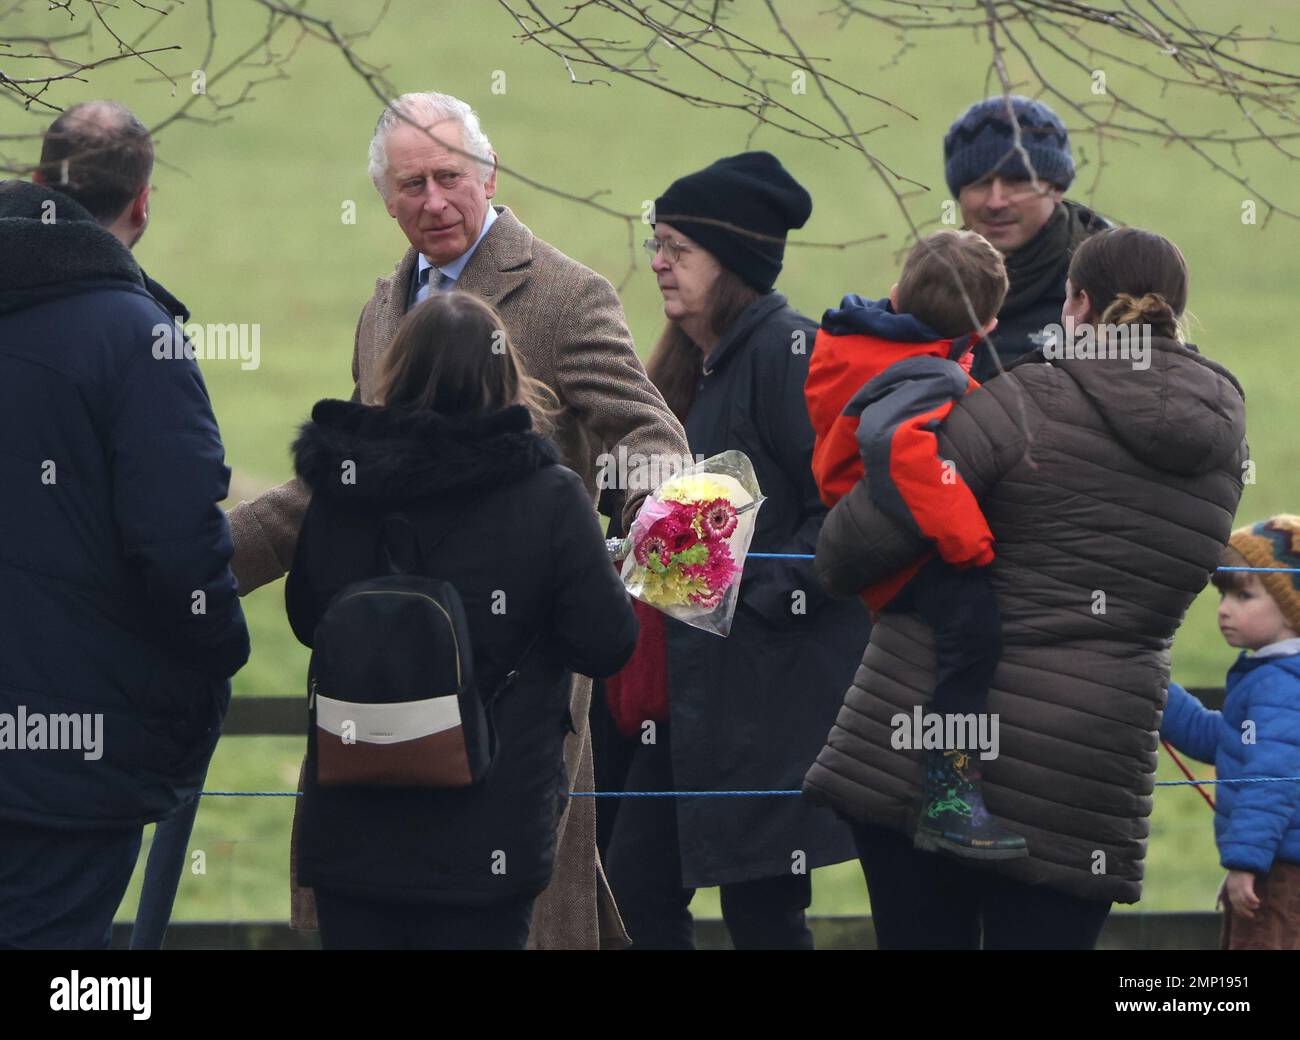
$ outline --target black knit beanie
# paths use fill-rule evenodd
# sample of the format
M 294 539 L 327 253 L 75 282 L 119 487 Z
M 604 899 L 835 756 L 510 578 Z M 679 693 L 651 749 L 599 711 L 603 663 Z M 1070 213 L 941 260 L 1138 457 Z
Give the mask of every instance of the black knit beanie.
M 1022 156 L 1016 148 L 1012 126 L 1007 114 L 1007 101 L 1000 95 L 973 104 L 952 124 L 944 139 L 945 177 L 953 197 L 957 197 L 963 187 L 995 171 L 1005 177 L 1031 178 Z M 1047 104 L 1014 94 L 1009 100 L 1021 129 L 1021 142 L 1039 179 L 1065 189 L 1072 183 L 1075 173 L 1067 130 L 1055 112 Z
M 722 158 L 702 170 L 677 179 L 655 202 L 655 218 L 678 228 L 751 286 L 765 293 L 771 290 L 781 269 L 786 237 L 789 230 L 803 226 L 811 215 L 812 201 L 807 191 L 787 172 L 778 159 L 768 152 L 756 151 Z M 702 223 L 692 218 L 704 218 L 725 223 L 766 237 L 754 237 L 715 223 Z

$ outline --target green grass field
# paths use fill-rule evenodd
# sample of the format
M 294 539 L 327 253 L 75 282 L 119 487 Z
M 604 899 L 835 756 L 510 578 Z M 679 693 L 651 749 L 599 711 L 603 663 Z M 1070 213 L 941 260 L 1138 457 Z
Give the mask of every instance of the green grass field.
M 203 365 L 239 490 L 253 491 L 289 477 L 289 441 L 316 399 L 349 394 L 352 336 L 359 308 L 406 248 L 403 236 L 381 205 L 366 173 L 366 149 L 379 104 L 334 51 L 308 39 L 288 66 L 290 78 L 263 83 L 219 124 L 177 123 L 161 135 L 151 227 L 136 252 L 144 267 L 190 305 L 196 322 L 260 323 L 262 359 L 255 372 L 218 360 Z M 612 85 L 576 86 L 558 59 L 514 37 L 519 27 L 493 2 L 398 0 L 374 36 L 358 45 L 400 90 L 441 88 L 475 105 L 503 165 L 544 183 L 635 215 L 676 176 L 748 147 L 769 148 L 808 187 L 816 204 L 811 222 L 794 239 L 822 244 L 883 235 L 853 248 L 789 248 L 780 287 L 803 312 L 816 316 L 850 290 L 878 296 L 893 282 L 906 230 L 896 206 L 860 155 L 794 138 L 733 112 L 695 108 L 655 89 L 610 77 Z M 1277 215 L 1266 229 L 1241 223 L 1244 189 L 1180 148 L 1146 139 L 1141 145 L 1110 143 L 1092 203 L 1114 219 L 1155 229 L 1179 243 L 1192 271 L 1193 340 L 1236 373 L 1246 389 L 1257 482 L 1246 491 L 1238 520 L 1300 509 L 1296 365 L 1289 331 L 1300 269 L 1296 222 Z M 968 32 L 923 34 L 896 63 L 889 35 L 860 25 L 840 32 L 819 4 L 780 4 L 791 30 L 841 78 L 901 104 L 915 119 L 858 100 L 848 109 L 857 127 L 885 126 L 867 140 L 889 164 L 930 186 L 908 202 L 918 223 L 937 222 L 944 200 L 941 135 L 965 105 L 986 93 L 987 48 Z M 176 909 L 176 918 L 285 918 L 289 799 L 213 799 L 203 805 L 192 846 L 206 855 L 206 874 L 185 876 Z M 539 235 L 620 284 L 629 323 L 643 358 L 662 323 L 653 276 L 628 247 L 648 232 L 534 188 L 504 171 L 496 195 Z M 1142 910 L 1211 908 L 1219 878 L 1209 811 L 1189 788 L 1165 788 L 1157 796 Z M 283 584 L 278 582 L 246 598 L 254 655 L 234 684 L 240 697 L 300 692 L 307 658 L 283 618 Z M 303 742 L 276 738 L 227 738 L 219 748 L 207 785 L 214 789 L 292 789 Z M 1234 654 L 1216 634 L 1212 593 L 1196 602 L 1174 646 L 1174 675 L 1187 685 L 1218 685 Z M 88 86 L 71 83 L 53 96 L 62 104 L 102 95 L 119 98 L 152 124 L 173 110 L 178 100 L 136 64 L 99 69 Z M 1143 92 L 1155 111 L 1198 127 L 1242 128 L 1242 115 L 1227 104 L 1201 102 L 1176 89 L 1160 100 L 1129 67 L 1106 66 L 1112 92 Z M 1290 163 L 1275 150 L 1252 146 L 1233 169 L 1257 181 L 1260 191 L 1300 210 Z M 165 59 L 185 90 L 203 51 L 202 11 L 193 5 L 172 13 L 160 37 L 185 49 Z M 865 888 L 855 863 L 819 872 L 813 908 L 819 912 L 866 912 Z M 223 1 L 215 67 L 251 42 L 263 21 L 250 4 Z M 1286 0 L 1260 0 L 1240 16 L 1300 37 L 1300 15 Z M 1080 175 L 1071 197 L 1088 198 L 1098 170 L 1096 142 L 1086 137 L 1074 140 Z M 310 5 L 348 29 L 368 23 L 375 6 L 337 2 Z M 1087 100 L 1090 78 L 1058 61 L 1050 66 L 1060 89 Z M 744 5 L 736 29 L 772 38 L 763 4 Z M 813 86 L 790 103 L 830 125 L 834 119 Z M 1215 4 L 1200 0 L 1186 6 L 1213 27 L 1229 27 Z M 16 16 L 15 32 L 47 17 L 35 4 Z M 716 914 L 714 893 L 703 892 L 696 906 Z M 347 202 L 355 202 L 356 223 L 340 219 Z M 120 913 L 133 914 L 134 889 Z M 1166 761 L 1160 779 L 1178 777 Z

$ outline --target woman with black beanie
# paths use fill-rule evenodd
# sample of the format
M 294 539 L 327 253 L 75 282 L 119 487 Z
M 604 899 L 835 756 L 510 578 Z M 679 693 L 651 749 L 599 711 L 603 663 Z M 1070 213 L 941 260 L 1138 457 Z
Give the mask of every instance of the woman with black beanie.
M 735 448 L 748 454 L 765 497 L 751 547 L 756 551 L 812 554 L 826 513 L 811 474 L 813 435 L 802 394 L 817 324 L 790 307 L 773 285 L 781 270 L 787 232 L 807 223 L 812 199 L 774 156 L 762 151 L 726 157 L 677 181 L 655 203 L 655 236 L 646 242 L 669 321 L 646 369 L 686 429 L 691 452 L 697 459 Z M 665 618 L 669 717 L 643 729 L 625 785 L 631 790 L 794 790 L 825 739 L 870 633 L 867 613 L 857 600 L 831 600 L 820 588 L 809 560 L 758 559 L 746 563 L 731 633 L 726 639 Z M 630 798 L 619 808 L 610 842 L 606 870 L 634 948 L 693 948 L 690 901 L 697 887 L 719 885 L 724 918 L 736 948 L 812 948 L 804 913 L 811 900 L 810 870 L 854 857 L 850 832 L 833 814 L 808 807 L 797 797 Z

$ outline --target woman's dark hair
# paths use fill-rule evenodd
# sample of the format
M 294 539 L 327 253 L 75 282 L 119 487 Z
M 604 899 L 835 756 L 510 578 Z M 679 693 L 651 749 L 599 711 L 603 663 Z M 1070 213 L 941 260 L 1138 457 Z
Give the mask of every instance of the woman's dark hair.
M 1102 230 L 1088 238 L 1074 251 L 1068 271 L 1068 277 L 1075 291 L 1086 291 L 1091 302 L 1090 320 L 1100 324 L 1151 324 L 1153 335 L 1182 340 L 1180 319 L 1186 306 L 1188 291 L 1188 270 L 1182 254 L 1171 241 L 1155 233 L 1132 226 Z
M 416 411 L 432 411 L 455 417 L 494 412 L 517 403 L 527 407 L 539 432 L 550 434 L 561 411 L 557 397 L 546 385 L 529 375 L 496 310 L 478 297 L 461 291 L 434 293 L 407 313 L 383 359 L 380 381 L 380 399 L 386 406 Z
M 647 374 L 679 421 L 684 423 L 694 398 L 702 373 L 704 356 L 699 346 L 692 341 L 676 322 L 670 321 L 665 327 L 646 364 Z M 761 294 L 728 268 L 721 267 L 711 290 L 710 328 L 715 335 L 722 336 Z

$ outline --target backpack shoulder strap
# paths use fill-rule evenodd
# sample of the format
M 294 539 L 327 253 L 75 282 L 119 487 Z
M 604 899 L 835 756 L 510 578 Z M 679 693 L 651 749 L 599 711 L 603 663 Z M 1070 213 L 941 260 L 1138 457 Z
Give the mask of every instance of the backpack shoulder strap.
M 544 629 L 540 628 L 531 640 L 513 668 L 506 674 L 492 693 L 485 701 L 485 705 L 491 707 L 504 694 L 512 687 L 522 666 L 531 653 L 543 633 Z

